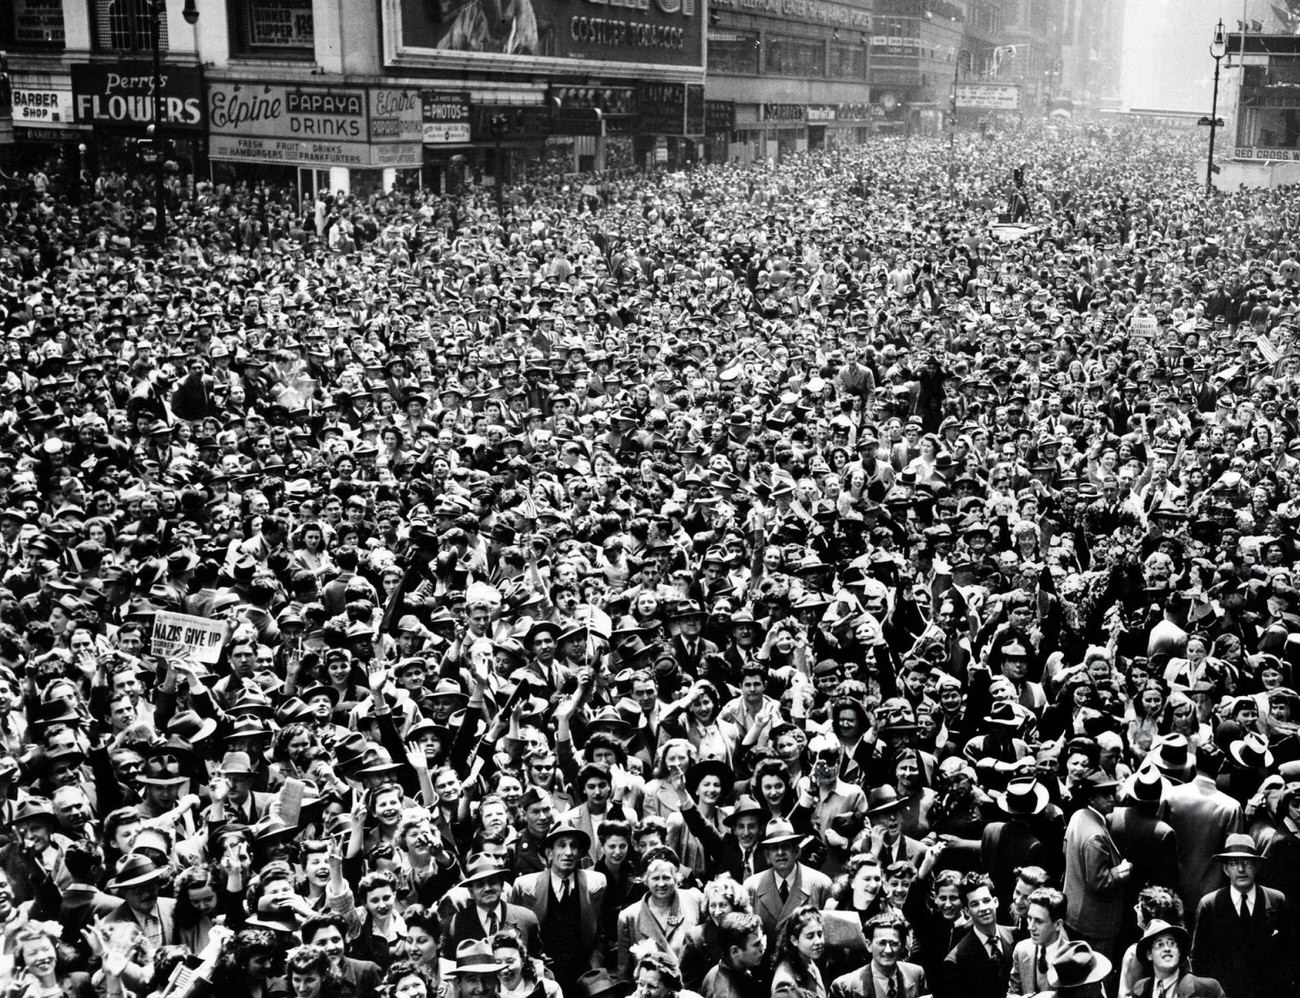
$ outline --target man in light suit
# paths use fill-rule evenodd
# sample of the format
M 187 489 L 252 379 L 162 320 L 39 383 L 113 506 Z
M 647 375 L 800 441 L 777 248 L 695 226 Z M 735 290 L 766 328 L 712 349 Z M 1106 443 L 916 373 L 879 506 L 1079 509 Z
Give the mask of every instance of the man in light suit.
M 776 929 L 782 919 L 800 905 L 810 904 L 822 909 L 830 895 L 831 881 L 827 876 L 800 863 L 802 837 L 787 820 L 770 821 L 762 843 L 770 868 L 747 879 L 744 884 L 752 899 L 755 913 L 762 920 L 769 943 L 776 938 Z
M 991 879 L 985 874 L 971 873 L 965 876 L 959 888 L 965 912 L 971 923 L 971 930 L 965 933 L 945 958 L 943 966 L 943 981 L 935 992 L 938 998 L 1007 998 L 1011 966 L 1011 954 L 1014 941 L 1011 927 L 997 925 L 998 901 L 993 892 Z
M 1068 900 L 1068 920 L 1075 936 L 1088 942 L 1093 950 L 1108 958 L 1112 958 L 1116 936 L 1120 928 L 1125 889 L 1131 873 L 1131 864 L 1122 857 L 1111 836 L 1106 823 L 1115 806 L 1118 783 L 1097 769 L 1085 776 L 1079 789 L 1086 796 L 1087 805 L 1075 813 L 1067 827 L 1065 839 L 1065 893 Z
M 829 992 L 830 998 L 918 998 L 929 993 L 923 968 L 916 964 L 907 962 L 900 958 L 903 951 L 904 923 L 895 915 L 879 914 L 870 918 L 865 927 L 871 959 L 865 968 L 838 977 L 833 981 Z
M 121 976 L 134 989 L 142 989 L 149 982 L 153 956 L 160 947 L 172 943 L 175 933 L 175 900 L 159 897 L 160 884 L 167 878 L 167 871 L 142 854 L 133 853 L 119 861 L 115 875 L 106 885 L 108 891 L 124 898 L 121 904 L 102 920 L 108 925 L 126 924 L 140 930 L 140 952 L 144 959 L 140 962 L 130 961 Z
M 510 902 L 532 910 L 539 922 L 543 951 L 553 975 L 565 994 L 577 994 L 577 978 L 584 972 L 604 965 L 605 942 L 600 931 L 600 911 L 604 900 L 606 881 L 603 875 L 581 868 L 581 861 L 590 849 L 587 833 L 561 821 L 549 830 L 545 839 L 546 870 L 520 877 L 512 887 Z
M 1215 782 L 1219 759 L 1203 749 L 1196 754 L 1196 775 L 1190 782 L 1170 788 L 1164 795 L 1165 819 L 1175 833 L 1178 850 L 1178 890 L 1187 912 L 1195 912 L 1202 897 L 1223 885 L 1221 867 L 1214 857 L 1228 835 L 1245 830 L 1240 803 L 1218 789 Z M 1157 745 L 1152 754 L 1163 757 L 1181 752 L 1182 758 L 1186 759 L 1187 748 L 1185 736 L 1168 736 L 1164 745 Z M 1170 772 L 1156 760 L 1155 764 L 1165 772 Z M 1176 738 L 1181 744 L 1172 744 Z
M 1192 968 L 1195 975 L 1217 979 L 1228 998 L 1261 998 L 1296 994 L 1295 932 L 1292 913 L 1284 894 L 1256 883 L 1262 857 L 1252 837 L 1247 834 L 1228 835 L 1223 850 L 1216 854 L 1230 883 L 1204 896 L 1197 907 L 1192 950 Z
M 1064 924 L 1067 907 L 1065 895 L 1055 888 L 1041 887 L 1029 895 L 1026 920 L 1030 937 L 1017 943 L 1012 951 L 1012 967 L 1008 994 L 1030 996 L 1049 989 L 1048 971 L 1053 960 L 1057 957 L 1062 946 L 1069 942 Z
M 504 888 L 509 881 L 509 872 L 489 857 L 480 855 L 471 858 L 466 875 L 460 884 L 470 893 L 473 903 L 458 910 L 450 920 L 447 932 L 448 948 L 453 949 L 465 940 L 490 939 L 498 931 L 507 926 L 515 929 L 525 940 L 531 953 L 541 952 L 540 928 L 537 917 L 529 908 L 503 901 Z

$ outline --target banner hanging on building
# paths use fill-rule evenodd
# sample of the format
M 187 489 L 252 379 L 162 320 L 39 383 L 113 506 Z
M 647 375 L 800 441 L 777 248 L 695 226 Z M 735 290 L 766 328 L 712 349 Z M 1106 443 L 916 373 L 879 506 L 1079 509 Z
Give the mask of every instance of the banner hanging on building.
M 1006 111 L 1018 111 L 1020 107 L 1020 86 L 1016 84 L 959 83 L 956 88 L 957 109 L 976 109 Z
M 422 91 L 422 141 L 426 144 L 438 145 L 470 143 L 471 139 L 471 108 L 468 94 L 461 92 Z

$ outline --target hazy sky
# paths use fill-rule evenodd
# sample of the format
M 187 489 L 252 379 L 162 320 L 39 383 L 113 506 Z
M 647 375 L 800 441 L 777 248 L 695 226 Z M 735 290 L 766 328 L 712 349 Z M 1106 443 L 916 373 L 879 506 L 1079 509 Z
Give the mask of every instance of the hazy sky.
M 1127 108 L 1152 108 L 1209 113 L 1214 65 L 1209 49 L 1216 22 L 1222 17 L 1227 32 L 1236 31 L 1237 20 L 1260 20 L 1267 32 L 1283 30 L 1268 0 L 1204 0 L 1127 0 L 1122 65 L 1122 90 Z M 1220 87 L 1220 112 L 1222 116 L 1226 91 L 1234 94 L 1239 73 L 1223 60 Z M 1274 0 L 1279 7 L 1286 7 L 1289 0 Z M 1300 14 L 1300 0 L 1289 1 Z

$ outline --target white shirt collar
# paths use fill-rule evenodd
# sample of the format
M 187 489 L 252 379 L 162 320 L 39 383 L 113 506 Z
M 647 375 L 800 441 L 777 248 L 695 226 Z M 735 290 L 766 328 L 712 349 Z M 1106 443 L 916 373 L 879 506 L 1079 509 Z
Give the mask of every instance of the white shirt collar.
M 1246 897 L 1247 908 L 1251 915 L 1255 913 L 1258 897 L 1257 887 L 1252 887 L 1251 891 L 1247 894 L 1240 891 L 1234 886 L 1230 886 L 1233 908 L 1239 911 L 1240 909 L 1242 898 Z

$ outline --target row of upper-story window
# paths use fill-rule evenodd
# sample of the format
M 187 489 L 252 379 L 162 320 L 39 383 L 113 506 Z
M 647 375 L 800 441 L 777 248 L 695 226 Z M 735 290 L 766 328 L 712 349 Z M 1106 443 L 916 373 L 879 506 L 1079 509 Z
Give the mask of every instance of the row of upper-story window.
M 66 48 L 66 25 L 73 15 L 72 6 L 84 4 L 94 51 L 128 55 L 144 55 L 152 53 L 156 31 L 161 51 L 168 51 L 167 18 L 163 15 L 166 5 L 179 6 L 184 0 L 0 0 L 0 49 L 18 52 L 57 52 Z M 249 57 L 310 58 L 314 55 L 314 30 L 312 0 L 199 0 L 200 15 L 205 4 L 224 2 L 228 9 L 232 55 Z

